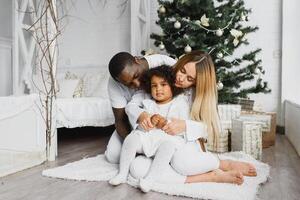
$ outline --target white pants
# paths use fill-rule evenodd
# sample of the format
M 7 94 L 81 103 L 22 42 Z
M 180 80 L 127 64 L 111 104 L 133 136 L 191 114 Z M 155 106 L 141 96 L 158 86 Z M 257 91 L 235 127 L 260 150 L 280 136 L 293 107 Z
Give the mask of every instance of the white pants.
M 205 173 L 219 168 L 219 159 L 210 152 L 203 152 L 200 150 L 200 146 L 194 145 L 188 143 L 175 152 L 171 162 L 171 166 L 173 166 L 169 169 L 182 175 L 193 175 Z M 119 163 L 120 156 L 123 140 L 117 133 L 115 130 L 110 139 L 105 152 L 106 159 L 111 163 L 115 164 Z M 147 174 L 150 168 L 152 162 L 152 158 L 147 158 L 144 156 L 138 156 L 132 163 L 130 167 L 130 171 L 131 175 L 135 178 L 144 178 Z

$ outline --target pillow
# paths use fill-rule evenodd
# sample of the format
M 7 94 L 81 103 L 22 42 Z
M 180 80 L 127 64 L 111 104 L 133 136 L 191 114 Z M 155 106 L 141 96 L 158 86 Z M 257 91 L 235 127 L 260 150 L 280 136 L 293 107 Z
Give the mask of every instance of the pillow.
M 107 86 L 108 82 L 109 74 L 106 69 L 106 71 L 103 71 L 95 73 L 87 73 L 84 77 L 83 83 L 84 82 L 83 96 L 88 97 L 97 97 L 108 98 Z
M 58 90 L 57 97 L 62 98 L 73 98 L 73 96 L 74 92 L 80 81 L 80 79 L 76 79 L 72 80 L 73 79 L 67 80 L 64 79 L 60 81 L 58 85 Z
M 84 83 L 82 78 L 80 78 L 78 83 L 75 89 L 73 94 L 73 98 L 83 97 L 83 95 Z

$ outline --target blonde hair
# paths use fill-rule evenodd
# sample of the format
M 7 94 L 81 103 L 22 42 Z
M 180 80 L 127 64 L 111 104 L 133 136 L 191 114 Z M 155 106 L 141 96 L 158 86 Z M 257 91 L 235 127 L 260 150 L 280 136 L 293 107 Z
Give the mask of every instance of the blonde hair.
M 199 121 L 203 121 L 207 125 L 208 137 L 208 144 L 213 147 L 213 151 L 217 149 L 218 140 L 220 131 L 220 124 L 218 112 L 217 110 L 218 96 L 216 84 L 216 80 L 215 67 L 213 63 L 212 59 L 210 55 L 204 52 L 200 51 L 193 51 L 179 59 L 175 66 L 175 72 L 181 69 L 186 63 L 190 62 L 194 62 L 196 67 L 196 76 L 195 89 L 194 100 L 192 105 L 190 114 L 192 120 Z

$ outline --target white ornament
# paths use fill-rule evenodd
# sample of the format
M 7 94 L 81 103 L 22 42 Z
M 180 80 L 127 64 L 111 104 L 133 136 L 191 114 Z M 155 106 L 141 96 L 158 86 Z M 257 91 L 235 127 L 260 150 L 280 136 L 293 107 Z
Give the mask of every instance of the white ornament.
M 174 28 L 178 29 L 181 28 L 181 23 L 178 21 L 177 20 L 174 24 Z
M 216 35 L 220 37 L 221 36 L 223 35 L 223 30 L 221 29 L 219 29 L 216 31 Z
M 217 16 L 218 17 L 222 17 L 222 13 L 218 13 Z
M 239 43 L 239 41 L 236 37 L 233 41 L 234 46 L 237 46 Z
M 254 73 L 259 75 L 261 72 L 259 68 L 256 68 L 254 71 Z
M 237 38 L 242 36 L 243 35 L 242 31 L 237 30 L 235 29 L 231 29 L 231 31 L 230 32 L 233 37 Z
M 201 21 L 200 20 L 196 20 L 195 23 L 196 25 L 200 26 L 201 25 Z
M 242 12 L 241 18 L 239 18 L 243 21 L 246 21 L 246 17 Z
M 188 53 L 192 51 L 192 48 L 188 45 L 186 45 L 186 47 L 184 49 L 185 52 Z
M 165 45 L 161 42 L 159 46 L 160 51 L 161 50 L 164 50 L 165 49 Z
M 220 80 L 217 84 L 217 88 L 218 90 L 222 90 L 224 86 L 222 82 Z
M 206 27 L 210 26 L 209 25 L 209 18 L 207 18 L 205 14 L 204 14 L 201 18 L 200 20 L 202 25 Z
M 160 6 L 159 11 L 159 13 L 163 14 L 167 11 L 166 10 L 164 6 Z
M 223 53 L 221 52 L 220 51 L 217 55 L 217 56 L 219 59 L 223 58 Z

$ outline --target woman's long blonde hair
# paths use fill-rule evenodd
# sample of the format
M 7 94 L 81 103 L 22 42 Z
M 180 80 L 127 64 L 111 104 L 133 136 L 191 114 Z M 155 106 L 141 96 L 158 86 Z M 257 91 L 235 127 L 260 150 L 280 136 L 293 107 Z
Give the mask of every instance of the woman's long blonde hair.
M 196 76 L 195 89 L 194 100 L 191 109 L 191 119 L 196 121 L 200 121 L 204 122 L 207 126 L 208 136 L 208 144 L 213 147 L 213 150 L 216 150 L 218 142 L 218 138 L 220 131 L 220 124 L 219 117 L 217 109 L 218 97 L 216 82 L 215 66 L 214 65 L 211 56 L 207 53 L 200 51 L 194 51 L 185 55 L 179 59 L 175 66 L 175 72 L 181 69 L 186 64 L 189 62 L 194 62 L 196 67 Z

